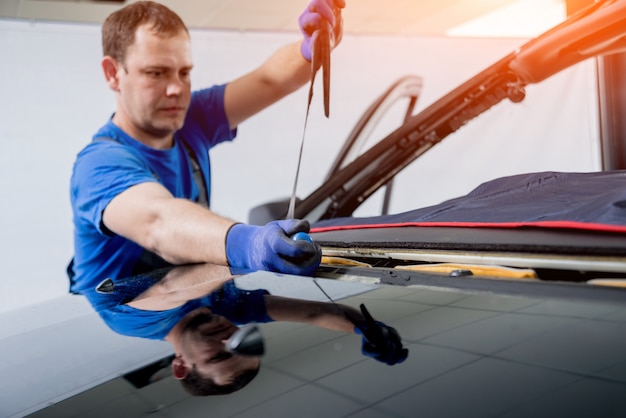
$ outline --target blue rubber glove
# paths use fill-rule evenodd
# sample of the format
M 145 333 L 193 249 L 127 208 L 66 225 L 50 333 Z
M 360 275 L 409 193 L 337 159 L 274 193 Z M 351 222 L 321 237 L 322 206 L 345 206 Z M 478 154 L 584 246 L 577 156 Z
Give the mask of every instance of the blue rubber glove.
M 343 23 L 341 15 L 341 9 L 345 7 L 345 0 L 312 0 L 299 18 L 299 26 L 304 38 L 301 47 L 301 52 L 303 56 L 307 61 L 311 61 L 312 55 L 312 38 L 315 31 L 325 27 L 322 25 L 330 25 L 331 34 L 335 37 L 332 42 L 332 47 L 337 46 L 341 40 Z
M 373 319 L 363 304 L 361 304 L 361 310 L 365 320 L 355 320 L 349 317 L 355 325 L 355 333 L 362 336 L 362 353 L 365 355 L 375 359 L 388 365 L 392 365 L 402 363 L 408 356 L 408 349 L 403 348 L 400 336 L 394 328 Z
M 255 271 L 264 270 L 288 274 L 312 275 L 319 266 L 321 259 L 321 249 L 318 244 L 304 240 L 295 240 L 291 237 L 298 232 L 308 233 L 310 226 L 308 220 L 283 220 L 270 222 L 264 226 L 257 226 L 242 224 L 235 224 L 229 231 L 226 238 L 226 253 L 228 262 L 232 270 L 242 269 Z

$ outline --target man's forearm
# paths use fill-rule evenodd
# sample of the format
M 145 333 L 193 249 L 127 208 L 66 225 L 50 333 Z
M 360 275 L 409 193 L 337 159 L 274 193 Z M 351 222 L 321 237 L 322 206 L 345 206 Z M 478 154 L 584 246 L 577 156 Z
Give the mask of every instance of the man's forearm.
M 205 262 L 226 265 L 225 238 L 229 228 L 236 222 L 217 215 L 205 207 L 186 199 L 174 198 L 161 184 L 154 182 L 147 182 L 133 186 L 121 193 L 111 200 L 104 211 L 102 220 L 105 226 L 111 231 L 132 241 L 145 248 L 158 254 L 167 261 L 175 264 Z
M 293 92 L 302 86 L 310 80 L 311 70 L 311 63 L 302 56 L 300 49 L 301 40 L 284 46 L 278 50 L 262 65 L 258 69 L 261 77 L 265 80 L 268 85 L 272 85 L 278 94 L 284 96 Z
M 158 254 L 170 263 L 177 264 L 204 262 L 227 265 L 227 260 L 225 250 L 225 241 L 228 230 L 235 222 L 214 213 L 202 206 L 184 199 L 168 199 L 161 205 L 149 229 L 145 244 L 146 248 Z
M 351 321 L 347 318 L 345 313 L 348 312 L 357 318 L 361 317 L 360 313 L 355 309 L 345 305 L 325 302 L 306 300 L 270 295 L 265 295 L 267 314 L 276 321 L 285 321 L 305 323 L 332 330 L 346 332 L 350 333 L 354 332 L 354 326 Z
M 270 58 L 259 67 L 251 72 L 230 82 L 226 87 L 224 95 L 224 105 L 231 129 L 237 126 L 243 121 L 295 91 L 302 86 L 310 79 L 311 69 L 311 64 L 302 57 L 300 50 L 300 41 L 285 46 L 276 51 Z
M 176 308 L 188 301 L 209 294 L 222 286 L 233 277 L 228 267 L 211 264 L 194 264 L 177 267 L 167 273 L 165 277 L 134 298 L 128 305 L 137 309 L 150 310 L 164 310 Z

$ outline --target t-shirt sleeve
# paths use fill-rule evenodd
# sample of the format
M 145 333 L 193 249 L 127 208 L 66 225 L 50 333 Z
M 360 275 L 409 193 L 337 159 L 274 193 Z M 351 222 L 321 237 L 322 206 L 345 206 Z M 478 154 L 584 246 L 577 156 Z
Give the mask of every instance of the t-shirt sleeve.
M 132 186 L 143 183 L 156 181 L 150 170 L 144 162 L 128 148 L 112 141 L 95 141 L 83 150 L 78 156 L 73 171 L 71 182 L 71 192 L 75 213 L 85 221 L 96 226 L 101 233 L 106 233 L 101 229 L 102 213 L 111 200 L 123 191 Z
M 267 314 L 264 296 L 270 293 L 266 290 L 262 289 L 254 290 L 243 290 L 236 287 L 233 281 L 228 281 L 223 287 L 218 290 L 213 292 L 205 297 L 205 301 L 210 308 L 214 313 L 225 317 L 236 324 L 259 323 L 273 322 L 273 319 Z
M 237 133 L 237 129 L 231 129 L 226 114 L 224 104 L 224 95 L 226 84 L 199 90 L 193 92 L 190 105 L 187 114 L 184 127 L 182 128 L 181 133 L 186 140 L 193 142 L 202 138 L 204 147 L 210 148 L 222 142 L 233 140 Z

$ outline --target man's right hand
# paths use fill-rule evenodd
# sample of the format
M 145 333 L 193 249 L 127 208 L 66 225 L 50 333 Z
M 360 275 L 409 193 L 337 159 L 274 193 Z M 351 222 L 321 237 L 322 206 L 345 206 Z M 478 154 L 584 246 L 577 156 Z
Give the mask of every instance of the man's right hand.
M 309 275 L 313 274 L 321 262 L 321 249 L 318 244 L 305 240 L 295 240 L 291 237 L 298 232 L 308 233 L 310 228 L 308 221 L 304 220 L 282 220 L 271 222 L 262 227 L 243 224 L 235 224 L 229 231 L 226 238 L 226 252 L 228 263 L 233 269 L 254 270 L 264 270 L 288 274 Z

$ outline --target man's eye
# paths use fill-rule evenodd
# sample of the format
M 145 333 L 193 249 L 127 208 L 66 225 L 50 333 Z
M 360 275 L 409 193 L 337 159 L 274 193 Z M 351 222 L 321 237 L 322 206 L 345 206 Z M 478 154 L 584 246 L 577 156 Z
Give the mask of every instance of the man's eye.
M 161 71 L 154 71 L 150 70 L 152 71 L 147 71 L 146 74 L 151 77 L 157 78 L 161 77 L 164 73 Z

